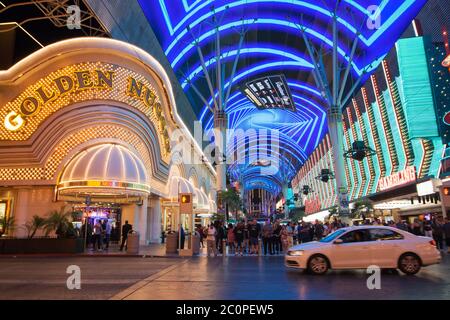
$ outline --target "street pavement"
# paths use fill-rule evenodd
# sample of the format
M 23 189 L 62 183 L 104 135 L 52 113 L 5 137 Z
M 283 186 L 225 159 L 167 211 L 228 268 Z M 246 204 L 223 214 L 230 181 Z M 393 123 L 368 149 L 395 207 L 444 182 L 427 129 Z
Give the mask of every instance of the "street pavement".
M 450 255 L 446 254 L 441 264 L 427 267 L 415 276 L 406 276 L 400 273 L 381 273 L 381 290 L 368 290 L 366 283 L 369 276 L 364 270 L 348 271 L 331 271 L 323 276 L 314 276 L 301 271 L 285 269 L 282 256 L 256 257 L 222 257 L 208 258 L 204 257 L 182 258 L 94 257 L 21 257 L 13 258 L 0 256 L 0 299 L 175 299 L 183 300 L 188 299 L 202 300 L 223 299 L 258 299 L 269 300 L 294 299 L 450 299 Z M 81 269 L 81 290 L 69 290 L 66 286 L 66 268 L 70 265 L 78 265 Z

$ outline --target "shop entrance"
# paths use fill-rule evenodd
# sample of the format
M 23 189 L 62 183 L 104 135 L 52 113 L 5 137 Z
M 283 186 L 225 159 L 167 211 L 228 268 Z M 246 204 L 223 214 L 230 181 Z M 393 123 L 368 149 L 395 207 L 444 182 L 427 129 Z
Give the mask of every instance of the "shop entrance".
M 118 243 L 121 238 L 120 230 L 122 225 L 121 220 L 122 209 L 120 204 L 112 203 L 95 203 L 88 206 L 84 204 L 73 205 L 72 210 L 74 213 L 75 219 L 73 223 L 75 228 L 77 228 L 81 234 L 88 238 L 92 235 L 85 235 L 85 230 L 93 230 L 96 223 L 99 222 L 105 230 L 106 233 L 106 228 L 109 228 L 110 232 L 110 236 L 109 241 L 113 243 Z M 87 221 L 88 226 L 84 225 Z

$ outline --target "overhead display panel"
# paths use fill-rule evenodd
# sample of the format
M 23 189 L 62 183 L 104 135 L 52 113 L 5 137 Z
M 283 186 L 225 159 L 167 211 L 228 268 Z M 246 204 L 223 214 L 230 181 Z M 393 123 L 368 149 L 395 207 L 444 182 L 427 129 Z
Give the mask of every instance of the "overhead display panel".
M 286 109 L 295 112 L 296 110 L 288 84 L 284 75 L 275 75 L 273 76 L 268 76 L 252 80 L 246 83 L 242 90 L 247 97 L 254 103 L 257 108 L 261 110 L 270 109 Z

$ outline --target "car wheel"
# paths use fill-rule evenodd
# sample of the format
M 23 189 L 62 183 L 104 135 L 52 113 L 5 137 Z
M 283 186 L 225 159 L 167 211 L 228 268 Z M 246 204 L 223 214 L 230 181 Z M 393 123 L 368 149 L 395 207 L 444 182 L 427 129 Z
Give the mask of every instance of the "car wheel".
M 414 254 L 410 253 L 406 253 L 401 256 L 399 260 L 399 269 L 404 273 L 408 275 L 413 275 L 419 272 L 421 268 L 421 262 L 418 256 Z
M 310 258 L 310 259 L 308 263 L 308 271 L 309 271 L 314 274 L 319 275 L 325 274 L 328 271 L 329 267 L 327 259 L 324 256 L 320 255 L 315 255 Z

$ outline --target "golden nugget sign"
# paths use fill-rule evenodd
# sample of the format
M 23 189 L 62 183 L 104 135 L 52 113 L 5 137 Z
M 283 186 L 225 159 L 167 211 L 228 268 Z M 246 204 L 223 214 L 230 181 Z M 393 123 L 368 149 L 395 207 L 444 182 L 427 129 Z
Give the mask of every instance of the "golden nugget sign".
M 416 180 L 416 171 L 415 166 L 409 166 L 404 170 L 400 171 L 389 176 L 380 178 L 378 186 L 380 191 L 386 190 L 395 187 L 400 186 L 407 183 L 412 182 Z
M 73 101 L 89 100 L 85 94 L 89 89 L 92 94 L 90 99 L 111 99 L 126 102 L 123 97 L 132 97 L 144 105 L 141 109 L 148 114 L 150 110 L 154 116 L 153 120 L 162 138 L 163 149 L 167 155 L 170 151 L 170 142 L 163 110 L 155 91 L 148 85 L 143 77 L 133 72 L 114 65 L 108 65 L 98 62 L 70 66 L 52 73 L 47 79 L 43 79 L 35 85 L 30 87 L 14 101 L 6 106 L 7 110 L 4 119 L 4 127 L 10 132 L 20 132 L 27 127 L 27 120 L 37 116 L 44 111 L 43 115 L 37 118 L 45 117 L 70 103 L 68 97 Z M 131 104 L 136 106 L 136 102 Z M 112 90 L 118 87 L 116 91 Z M 88 66 L 95 66 L 94 68 Z
M 114 71 L 103 72 L 102 70 L 94 70 L 93 72 L 87 71 L 78 71 L 74 72 L 70 75 L 64 75 L 52 80 L 52 85 L 48 86 L 41 86 L 35 90 L 35 95 L 24 98 L 21 103 L 19 108 L 19 112 L 12 111 L 5 116 L 4 126 L 10 131 L 17 131 L 25 125 L 26 118 L 34 115 L 39 112 L 42 107 L 51 102 L 56 100 L 61 97 L 75 91 L 80 91 L 93 88 L 102 89 L 111 89 L 113 86 Z

